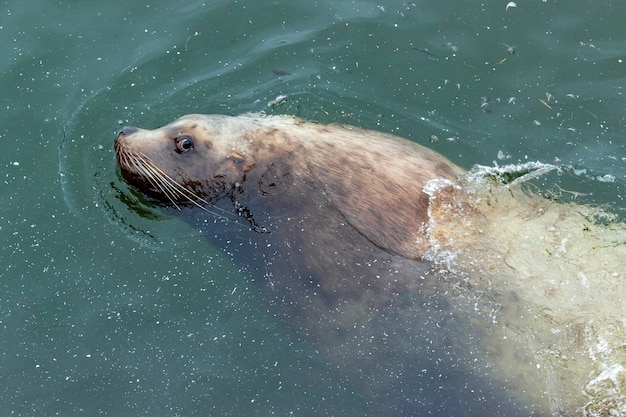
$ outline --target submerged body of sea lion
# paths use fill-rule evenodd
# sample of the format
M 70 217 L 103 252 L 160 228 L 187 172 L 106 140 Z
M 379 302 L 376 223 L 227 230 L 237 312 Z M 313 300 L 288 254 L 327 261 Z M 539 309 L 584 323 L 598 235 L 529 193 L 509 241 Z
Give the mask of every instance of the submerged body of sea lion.
M 249 268 L 251 278 L 261 283 L 269 302 L 303 337 L 312 338 L 370 400 L 368 407 L 374 415 L 525 416 L 611 415 L 626 412 L 626 229 L 622 223 L 596 226 L 587 207 L 554 203 L 495 182 L 470 182 L 462 170 L 435 152 L 391 135 L 343 126 L 309 123 L 292 117 L 188 115 L 154 131 L 125 126 L 116 137 L 115 148 L 123 179 L 150 199 L 173 208 Z M 214 212 L 237 213 L 239 221 L 214 222 Z

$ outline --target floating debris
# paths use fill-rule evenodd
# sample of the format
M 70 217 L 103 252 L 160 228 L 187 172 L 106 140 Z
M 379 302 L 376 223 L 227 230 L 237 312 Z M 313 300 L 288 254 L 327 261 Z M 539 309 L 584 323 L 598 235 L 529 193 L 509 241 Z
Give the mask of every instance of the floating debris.
M 439 60 L 439 57 L 436 55 L 428 51 L 428 49 L 424 48 L 419 48 L 411 46 L 410 48 L 417 51 L 425 54 L 429 56 L 429 58 L 435 60 Z
M 615 182 L 616 178 L 614 175 L 608 174 L 606 174 L 602 176 L 596 176 L 596 180 L 600 182 L 611 183 Z
M 508 44 L 503 44 L 503 45 L 509 54 L 515 54 L 516 52 L 516 46 L 506 45 Z
M 489 101 L 490 101 L 489 97 L 485 96 L 484 96 L 482 97 L 481 98 L 481 109 L 486 113 L 491 113 L 491 109 L 489 107 Z
M 540 102 L 549 109 L 553 109 L 552 108 L 547 102 L 542 99 L 539 99 L 539 103 Z
M 283 70 L 277 69 L 273 69 L 272 72 L 273 73 L 278 76 L 281 76 L 290 75 L 292 74 L 288 72 Z
M 444 46 L 449 48 L 454 52 L 458 51 L 458 46 L 453 44 L 450 42 L 446 42 L 444 45 Z
M 267 106 L 270 107 L 274 107 L 282 103 L 286 100 L 288 96 L 286 95 L 278 95 L 275 99 L 268 102 Z
M 514 2 L 513 1 L 509 2 L 506 6 L 506 9 L 504 10 L 507 10 L 507 12 L 510 7 L 517 7 L 517 4 Z

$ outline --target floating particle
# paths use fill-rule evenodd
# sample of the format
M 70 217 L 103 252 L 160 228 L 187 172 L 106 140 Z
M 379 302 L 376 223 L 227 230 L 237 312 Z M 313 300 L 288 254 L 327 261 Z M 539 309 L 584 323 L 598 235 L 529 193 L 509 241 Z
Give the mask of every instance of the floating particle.
M 452 42 L 447 42 L 444 46 L 448 47 L 449 48 L 454 52 L 458 51 L 458 46 L 451 43 Z
M 508 10 L 511 7 L 517 7 L 517 4 L 516 3 L 511 1 L 512 2 L 510 2 L 506 5 L 506 9 L 504 10 Z

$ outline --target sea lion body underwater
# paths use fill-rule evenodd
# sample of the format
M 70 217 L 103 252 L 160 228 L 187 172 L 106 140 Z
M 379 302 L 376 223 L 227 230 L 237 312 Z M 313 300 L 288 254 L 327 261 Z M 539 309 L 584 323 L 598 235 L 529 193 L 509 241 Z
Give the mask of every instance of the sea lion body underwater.
M 392 135 L 345 126 L 315 124 L 291 117 L 249 114 L 236 117 L 217 115 L 188 115 L 154 131 L 125 126 L 114 141 L 122 178 L 150 200 L 172 208 L 245 266 L 274 308 L 303 337 L 315 341 L 370 400 L 368 407 L 374 415 L 529 416 L 569 415 L 626 409 L 626 387 L 605 387 L 602 371 L 623 359 L 620 352 L 596 353 L 607 361 L 588 360 L 589 343 L 580 337 L 620 339 L 625 332 L 619 318 L 605 313 L 592 331 L 575 326 L 580 320 L 559 307 L 546 314 L 546 307 L 568 302 L 569 292 L 558 299 L 544 285 L 540 271 L 529 270 L 522 252 L 513 260 L 519 230 L 543 230 L 547 227 L 538 220 L 528 229 L 529 209 L 543 220 L 554 210 L 523 194 L 511 200 L 512 191 L 500 192 L 489 186 L 480 191 L 468 192 L 461 169 L 436 152 Z M 609 254 L 600 279 L 610 280 L 607 288 L 624 295 L 624 241 Z M 621 225 L 610 236 L 600 235 L 589 246 L 625 236 Z M 564 256 L 557 266 L 568 274 L 581 270 Z M 625 310 L 618 297 L 610 306 L 618 316 Z M 573 340 L 578 341 L 563 354 L 558 347 Z M 559 209 L 570 217 L 572 211 L 561 204 Z M 501 236 L 503 230 L 510 230 L 511 238 Z M 620 379 L 622 369 L 613 368 Z

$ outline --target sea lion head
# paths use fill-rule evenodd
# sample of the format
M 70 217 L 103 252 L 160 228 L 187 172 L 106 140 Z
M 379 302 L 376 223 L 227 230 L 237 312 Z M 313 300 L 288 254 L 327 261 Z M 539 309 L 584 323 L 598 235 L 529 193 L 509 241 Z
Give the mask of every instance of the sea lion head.
M 121 170 L 121 175 L 130 185 L 149 198 L 159 203 L 176 207 L 193 205 L 200 206 L 210 203 L 222 197 L 238 187 L 254 164 L 247 152 L 248 143 L 245 134 L 224 134 L 233 128 L 228 122 L 228 116 L 191 114 L 180 118 L 165 126 L 152 130 L 142 129 L 130 126 L 123 127 L 118 133 L 115 142 L 116 157 Z M 231 138 L 225 141 L 225 137 Z

